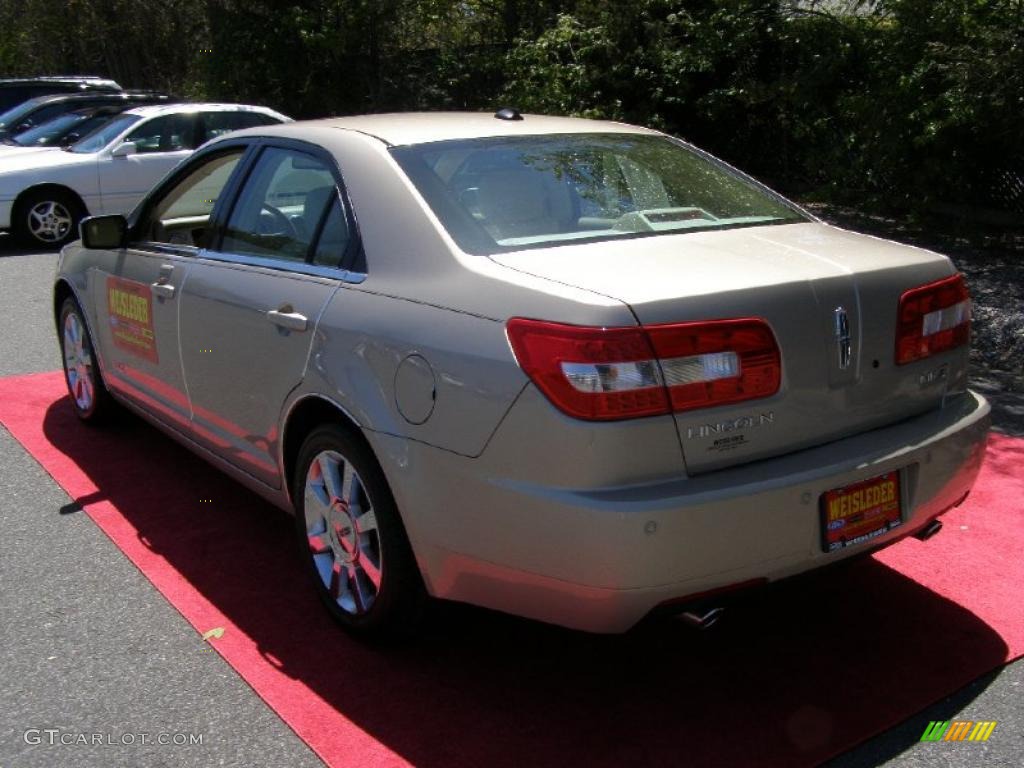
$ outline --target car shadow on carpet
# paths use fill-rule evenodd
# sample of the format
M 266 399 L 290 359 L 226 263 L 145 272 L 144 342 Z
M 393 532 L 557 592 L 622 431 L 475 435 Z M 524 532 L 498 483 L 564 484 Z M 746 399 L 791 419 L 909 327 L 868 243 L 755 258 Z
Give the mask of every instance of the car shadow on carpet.
M 1009 649 L 998 633 L 968 610 L 869 557 L 741 599 L 718 626 L 702 634 L 671 620 L 648 621 L 621 637 L 588 635 L 456 604 L 436 604 L 419 637 L 378 649 L 354 640 L 333 624 L 318 602 L 295 555 L 291 519 L 141 421 L 125 414 L 113 427 L 97 430 L 81 426 L 65 397 L 47 409 L 43 427 L 48 440 L 87 473 L 100 492 L 78 502 L 84 506 L 101 498 L 113 504 L 135 528 L 141 540 L 169 564 L 196 590 L 258 644 L 264 658 L 395 753 L 417 766 L 703 766 L 733 765 L 810 766 L 839 753 L 897 723 L 1003 663 Z

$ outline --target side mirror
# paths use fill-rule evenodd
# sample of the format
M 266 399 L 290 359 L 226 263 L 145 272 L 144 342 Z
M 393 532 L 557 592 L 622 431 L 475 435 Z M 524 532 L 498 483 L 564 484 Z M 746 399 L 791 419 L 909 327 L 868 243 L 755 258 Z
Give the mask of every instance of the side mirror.
M 64 137 L 61 141 L 61 146 L 68 147 L 76 143 L 81 137 L 78 133 L 71 133 Z
M 139 151 L 135 142 L 125 141 L 112 150 L 111 155 L 113 157 L 124 157 L 136 154 Z
M 116 249 L 124 247 L 127 241 L 127 219 L 121 215 L 105 215 L 84 218 L 80 224 L 80 235 L 85 248 L 94 249 Z

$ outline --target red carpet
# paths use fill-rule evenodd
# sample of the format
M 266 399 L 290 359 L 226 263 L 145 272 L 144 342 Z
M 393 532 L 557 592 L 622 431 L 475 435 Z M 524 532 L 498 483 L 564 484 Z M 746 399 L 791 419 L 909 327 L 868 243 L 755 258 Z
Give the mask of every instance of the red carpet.
M 116 427 L 93 431 L 77 423 L 59 373 L 0 379 L 0 420 L 199 632 L 225 627 L 213 646 L 317 753 L 331 766 L 444 766 L 813 765 L 889 727 L 1024 651 L 1024 617 L 1018 593 L 1024 581 L 1024 440 L 994 436 L 978 487 L 964 506 L 945 516 L 945 530 L 928 543 L 907 540 L 882 554 L 748 598 L 712 632 L 701 634 L 661 621 L 620 637 L 587 636 L 462 606 L 441 605 L 419 644 L 376 651 L 351 640 L 328 620 L 299 571 L 287 518 L 135 418 L 126 417 Z M 326 664 L 324 649 L 333 649 L 335 665 Z

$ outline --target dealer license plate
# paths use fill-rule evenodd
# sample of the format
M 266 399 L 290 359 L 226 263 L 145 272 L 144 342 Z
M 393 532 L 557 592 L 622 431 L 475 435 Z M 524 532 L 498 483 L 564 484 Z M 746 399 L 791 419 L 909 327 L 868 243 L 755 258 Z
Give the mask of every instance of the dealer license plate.
M 901 524 L 902 520 L 898 470 L 841 488 L 828 491 L 821 496 L 822 544 L 824 551 L 831 552 L 862 543 L 881 535 Z

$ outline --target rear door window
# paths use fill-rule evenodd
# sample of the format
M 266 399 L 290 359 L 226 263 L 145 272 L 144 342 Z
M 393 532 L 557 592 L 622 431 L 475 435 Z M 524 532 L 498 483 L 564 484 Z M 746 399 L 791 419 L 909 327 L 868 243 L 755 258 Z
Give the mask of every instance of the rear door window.
M 320 232 L 313 258 L 313 263 L 321 266 L 332 267 L 344 267 L 344 259 L 349 250 L 351 237 L 350 227 L 338 197 L 335 195 Z
M 206 112 L 199 115 L 200 136 L 198 140 L 200 144 L 218 137 L 230 132 L 247 128 L 277 123 L 278 121 L 268 115 L 256 112 L 242 111 L 226 111 L 222 112 Z

